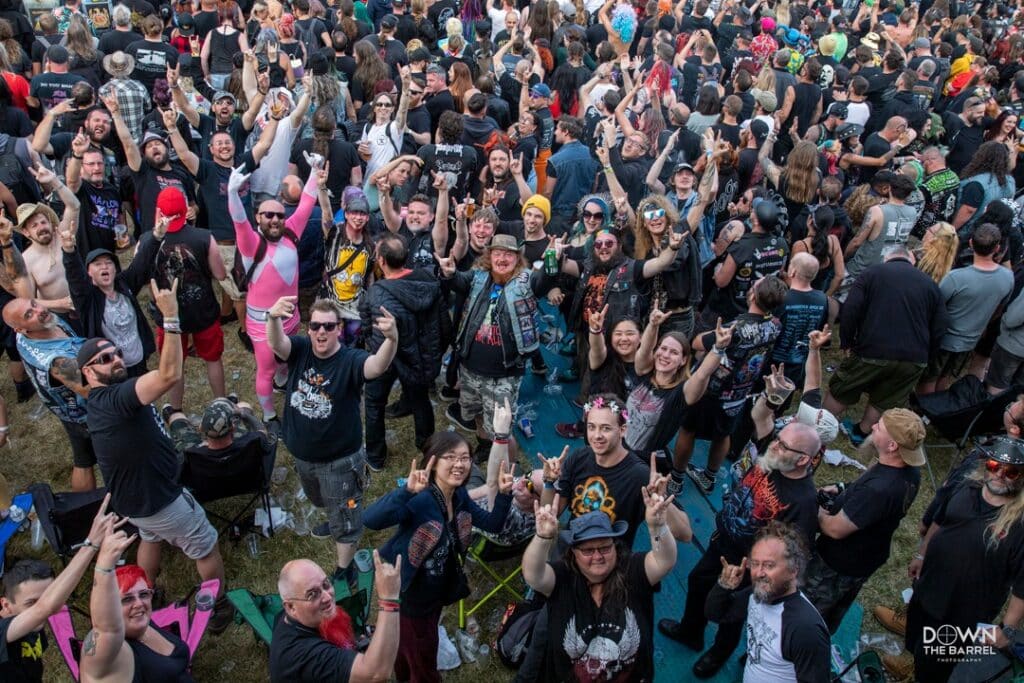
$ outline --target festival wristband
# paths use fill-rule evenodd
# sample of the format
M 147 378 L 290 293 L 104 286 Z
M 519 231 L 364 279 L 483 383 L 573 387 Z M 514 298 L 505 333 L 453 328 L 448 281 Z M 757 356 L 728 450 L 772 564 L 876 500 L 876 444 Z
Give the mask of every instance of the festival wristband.
M 95 571 L 105 575 L 111 575 L 115 573 L 114 568 L 104 568 L 97 565 L 94 568 Z

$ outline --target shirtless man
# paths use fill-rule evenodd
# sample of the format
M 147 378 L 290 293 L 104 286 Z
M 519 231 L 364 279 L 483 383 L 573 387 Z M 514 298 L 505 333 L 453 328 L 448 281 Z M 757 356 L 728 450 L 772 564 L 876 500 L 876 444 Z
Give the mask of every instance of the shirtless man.
M 19 205 L 17 214 L 18 224 L 17 229 L 32 242 L 23 255 L 27 271 L 31 297 L 35 297 L 40 305 L 59 313 L 65 313 L 73 309 L 63 266 L 60 240 L 56 238 L 56 231 L 65 232 L 77 229 L 80 201 L 48 168 L 38 165 L 29 169 L 38 182 L 46 191 L 55 190 L 65 206 L 63 215 L 59 222 L 55 212 L 44 203 Z

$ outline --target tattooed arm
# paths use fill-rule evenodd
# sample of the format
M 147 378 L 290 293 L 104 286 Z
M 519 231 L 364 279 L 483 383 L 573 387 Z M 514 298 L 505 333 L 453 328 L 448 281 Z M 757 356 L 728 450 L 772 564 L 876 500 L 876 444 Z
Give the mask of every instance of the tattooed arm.
M 52 362 L 50 368 L 50 376 L 57 380 L 76 393 L 84 398 L 88 398 L 89 388 L 83 385 L 80 373 L 76 359 L 65 357 L 59 357 Z

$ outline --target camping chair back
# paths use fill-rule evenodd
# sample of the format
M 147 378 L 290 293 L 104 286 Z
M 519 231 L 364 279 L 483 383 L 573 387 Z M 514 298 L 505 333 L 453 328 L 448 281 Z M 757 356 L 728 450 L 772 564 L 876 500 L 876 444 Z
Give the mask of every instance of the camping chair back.
M 470 607 L 465 599 L 459 600 L 459 629 L 465 628 L 466 620 L 485 605 L 488 601 L 503 590 L 507 591 L 518 603 L 525 599 L 513 585 L 522 572 L 521 562 L 506 576 L 502 576 L 488 563 L 507 560 L 521 556 L 529 542 L 530 537 L 510 546 L 498 544 L 483 534 L 477 534 L 467 552 L 467 562 L 471 561 L 477 564 L 495 583 L 494 587 Z
M 94 518 L 107 492 L 106 488 L 100 488 L 89 491 L 54 493 L 48 483 L 38 483 L 30 486 L 27 490 L 31 493 L 35 508 L 44 536 L 52 549 L 66 566 L 74 551 L 74 547 L 86 539 Z

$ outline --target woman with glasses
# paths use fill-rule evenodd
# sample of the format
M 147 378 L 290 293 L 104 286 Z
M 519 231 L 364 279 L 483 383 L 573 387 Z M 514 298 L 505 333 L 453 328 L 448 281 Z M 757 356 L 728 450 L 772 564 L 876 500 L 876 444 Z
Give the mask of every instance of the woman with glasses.
M 411 83 L 411 74 L 408 67 L 401 67 L 402 93 L 396 114 L 396 105 L 394 97 L 388 93 L 378 93 L 373 98 L 373 109 L 368 123 L 364 126 L 361 139 L 358 145 L 358 150 L 362 159 L 367 162 L 364 176 L 368 178 L 400 155 L 407 123 L 407 114 L 409 106 L 409 90 Z M 360 46 L 365 43 L 359 43 L 355 54 L 360 55 Z
M 393 562 L 396 555 L 402 555 L 400 623 L 401 637 L 395 667 L 396 679 L 416 683 L 442 681 L 437 667 L 438 625 L 442 608 L 468 596 L 470 591 L 462 565 L 465 560 L 474 526 L 489 533 L 501 532 L 512 501 L 513 478 L 506 459 L 500 460 L 496 493 L 490 511 L 486 511 L 471 500 L 467 487 L 473 463 L 469 443 L 457 432 L 441 431 L 434 434 L 424 442 L 422 456 L 423 468 L 418 470 L 415 458 L 405 484 L 380 498 L 364 512 L 363 521 L 367 529 L 381 530 L 397 526 L 397 531 L 380 550 L 381 557 Z M 511 413 L 507 406 L 495 410 L 493 448 L 508 448 Z

